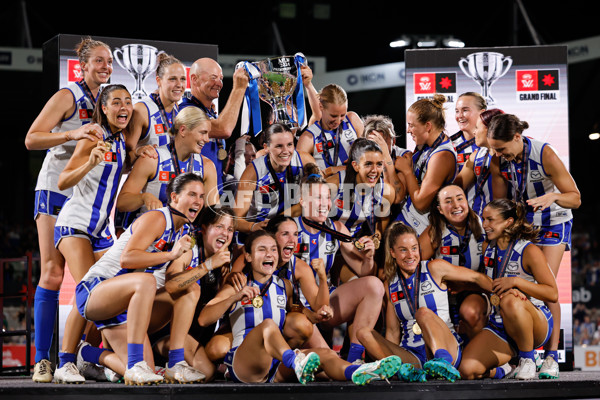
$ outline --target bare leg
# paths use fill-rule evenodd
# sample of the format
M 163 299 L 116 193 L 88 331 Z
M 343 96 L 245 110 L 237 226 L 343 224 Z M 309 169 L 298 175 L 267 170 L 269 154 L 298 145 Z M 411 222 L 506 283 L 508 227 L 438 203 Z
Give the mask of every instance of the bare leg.
M 491 377 L 495 368 L 510 361 L 514 354 L 510 346 L 504 341 L 488 330 L 483 330 L 473 337 L 465 348 L 462 354 L 462 360 L 459 367 L 462 379 L 481 379 Z
M 555 303 L 546 303 L 553 317 L 553 329 L 550 337 L 544 348 L 547 351 L 557 350 L 560 336 L 561 316 L 561 311 L 560 304 L 558 301 Z M 555 277 L 558 275 L 559 268 L 565 251 L 565 245 L 558 246 L 542 246 L 541 248 Z
M 272 319 L 265 319 L 264 321 L 251 330 L 237 350 L 233 362 L 233 366 L 235 373 L 242 382 L 263 382 L 270 368 L 273 359 L 281 360 L 284 352 L 290 349 L 282 335 L 278 327 Z
M 461 333 L 465 333 L 468 338 L 472 338 L 484 328 L 487 322 L 487 300 L 478 294 L 469 294 L 463 301 L 460 306 L 460 311 L 459 309 Z

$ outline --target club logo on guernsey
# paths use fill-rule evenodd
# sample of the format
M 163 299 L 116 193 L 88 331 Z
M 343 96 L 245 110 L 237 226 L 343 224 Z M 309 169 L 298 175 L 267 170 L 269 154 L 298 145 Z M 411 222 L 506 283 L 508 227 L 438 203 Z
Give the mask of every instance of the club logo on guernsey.
M 92 117 L 92 110 L 84 109 L 80 109 L 79 112 L 79 119 L 82 120 L 87 119 L 91 119 Z
M 176 176 L 175 172 L 169 171 L 159 171 L 159 181 L 164 182 L 168 182 L 172 179 L 176 177 Z
M 114 152 L 106 152 L 104 155 L 104 161 L 107 162 L 117 162 L 117 154 Z
M 160 239 L 155 245 L 154 247 L 159 250 L 162 251 L 164 251 L 165 248 L 167 243 L 164 239 Z
M 393 303 L 395 303 L 401 300 L 405 297 L 403 292 L 392 292 L 390 296 L 391 299 Z

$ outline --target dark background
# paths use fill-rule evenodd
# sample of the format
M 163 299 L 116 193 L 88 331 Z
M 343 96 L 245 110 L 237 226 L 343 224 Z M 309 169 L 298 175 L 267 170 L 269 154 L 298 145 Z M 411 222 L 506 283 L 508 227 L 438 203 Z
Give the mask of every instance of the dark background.
M 281 18 L 281 2 L 267 0 L 258 2 L 172 2 L 148 3 L 46 2 L 4 1 L 0 13 L 0 46 L 42 48 L 44 43 L 59 34 L 102 36 L 211 44 L 218 45 L 220 54 L 263 54 L 282 55 L 281 43 L 286 54 L 302 52 L 309 58 L 313 56 L 327 57 L 327 71 L 404 61 L 404 50 L 390 49 L 388 43 L 404 34 L 452 35 L 465 41 L 467 47 L 522 46 L 559 43 L 600 35 L 597 18 L 587 2 L 573 1 L 556 4 L 545 1 L 522 1 L 539 42 L 535 41 L 523 14 L 514 1 L 407 2 L 287 1 L 296 6 L 295 18 Z M 0 255 L 19 255 L 27 240 L 36 241 L 32 218 L 33 191 L 43 152 L 28 152 L 23 144 L 27 130 L 47 100 L 42 91 L 43 73 L 0 71 L 1 82 L 0 111 L 5 142 L 0 161 L 0 171 L 5 183 L 0 202 Z M 598 214 L 596 202 L 596 172 L 599 143 L 588 140 L 588 134 L 599 129 L 600 61 L 593 60 L 568 66 L 569 114 L 571 171 L 582 193 L 583 206 L 575 212 L 575 229 L 585 229 L 594 233 Z M 404 87 L 349 93 L 349 109 L 363 115 L 377 113 L 392 116 L 398 135 L 405 132 L 405 106 Z M 16 229 L 23 239 L 17 248 L 6 238 Z M 220 104 L 224 106 L 232 81 L 226 78 Z M 315 7 L 329 6 L 329 18 L 320 19 Z M 404 135 L 400 135 L 399 145 L 404 145 Z

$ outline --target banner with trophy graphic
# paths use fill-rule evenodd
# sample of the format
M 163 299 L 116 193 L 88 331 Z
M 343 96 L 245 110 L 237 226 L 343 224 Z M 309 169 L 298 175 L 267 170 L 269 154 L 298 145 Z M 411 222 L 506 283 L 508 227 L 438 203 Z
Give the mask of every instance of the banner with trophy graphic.
M 405 55 L 406 77 L 406 108 L 421 98 L 433 97 L 435 93 L 444 94 L 448 101 L 445 106 L 446 114 L 446 133 L 451 135 L 459 131 L 455 116 L 455 106 L 459 95 L 466 92 L 480 93 L 488 103 L 488 109 L 499 108 L 505 112 L 517 115 L 520 119 L 529 123 L 529 127 L 524 134 L 539 140 L 550 143 L 568 168 L 569 164 L 569 135 L 568 118 L 567 45 L 545 46 L 477 48 L 418 50 L 406 50 Z M 561 308 L 561 341 L 559 345 L 559 361 L 562 368 L 572 368 L 573 353 L 571 279 L 571 256 L 568 250 L 563 257 L 557 278 Z M 414 143 L 408 134 L 406 147 L 413 151 Z
M 155 72 L 157 64 L 157 57 L 160 52 L 164 52 L 177 58 L 184 64 L 189 77 L 189 69 L 194 61 L 203 57 L 208 57 L 217 60 L 218 49 L 216 45 L 132 39 L 93 36 L 93 39 L 102 41 L 110 46 L 113 56 L 113 72 L 109 83 L 119 83 L 125 85 L 131 93 L 134 102 L 151 93 L 156 89 Z M 44 90 L 49 98 L 60 87 L 65 86 L 68 82 L 77 81 L 82 78 L 78 59 L 75 50 L 76 45 L 80 42 L 82 36 L 60 34 L 43 44 L 44 80 Z M 189 78 L 187 87 L 189 91 Z
M 185 67 L 188 75 L 188 82 L 186 91 L 189 91 L 189 69 L 196 60 L 203 57 L 208 57 L 217 60 L 218 50 L 216 45 L 144 40 L 93 36 L 92 38 L 106 43 L 111 49 L 114 61 L 110 83 L 116 83 L 125 85 L 131 93 L 134 103 L 157 89 L 155 75 L 158 53 L 164 52 L 179 59 Z M 58 89 L 65 86 L 69 82 L 79 81 L 82 77 L 80 65 L 75 49 L 83 36 L 61 34 L 44 43 L 43 50 L 43 91 L 46 98 L 50 98 Z M 66 272 L 60 293 L 59 302 L 59 339 L 57 343 L 61 343 L 66 318 L 71 308 L 75 285 L 70 273 Z

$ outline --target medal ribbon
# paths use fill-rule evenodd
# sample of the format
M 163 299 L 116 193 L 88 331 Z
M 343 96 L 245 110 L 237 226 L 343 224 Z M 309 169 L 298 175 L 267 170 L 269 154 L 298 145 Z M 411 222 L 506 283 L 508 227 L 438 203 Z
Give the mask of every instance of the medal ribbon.
M 349 236 L 329 227 L 324 224 L 320 224 L 318 223 L 302 217 L 302 222 L 307 225 L 323 232 L 328 233 L 334 238 L 343 242 L 354 242 L 356 239 L 351 236 Z
M 421 265 L 419 264 L 415 272 L 413 282 L 413 294 L 414 295 L 410 296 L 410 290 L 408 289 L 408 285 L 402 273 L 398 274 L 399 278 L 399 282 L 404 293 L 406 294 L 405 298 L 410 311 L 412 316 L 414 317 L 416 313 L 418 307 L 419 293 L 420 289 L 421 271 Z
M 168 144 L 168 146 L 171 156 L 171 158 L 175 174 L 178 176 L 181 174 L 181 169 L 178 156 L 176 152 L 175 145 L 174 141 Z M 187 172 L 194 172 L 193 163 L 193 158 L 191 154 L 190 155 L 188 161 L 189 167 L 189 171 Z
M 149 95 L 151 98 L 159 108 L 159 112 L 163 121 L 163 124 L 166 125 L 167 129 L 170 129 L 172 126 L 172 119 L 168 118 L 165 108 L 160 99 L 160 97 L 157 93 L 153 93 Z M 177 108 L 177 105 L 175 103 L 174 110 L 178 109 Z
M 470 240 L 472 233 L 470 229 L 468 222 L 465 230 L 465 234 L 461 236 L 455 227 L 449 224 L 447 226 L 448 229 L 456 234 L 460 239 L 458 255 L 459 257 L 459 266 L 465 266 L 466 258 L 464 254 L 468 249 Z
M 249 77 L 249 82 L 245 92 L 242 114 L 241 129 L 242 134 L 247 134 L 249 131 L 250 120 L 252 122 L 253 133 L 256 137 L 262 130 L 262 124 L 260 108 L 260 100 L 258 88 L 258 79 L 261 75 L 260 72 L 256 66 L 250 62 L 242 61 L 236 65 L 236 69 L 244 67 Z
M 300 65 L 306 65 L 307 61 L 305 56 L 301 53 L 296 53 L 294 57 L 294 61 L 296 65 L 297 69 L 297 83 L 294 92 L 295 100 L 297 111 L 297 123 L 300 128 L 304 128 L 306 124 L 306 120 L 305 101 L 303 83 Z
M 269 281 L 265 283 L 263 287 L 261 289 L 258 296 L 255 297 L 262 297 L 265 295 L 269 288 L 273 280 L 272 274 L 269 280 Z M 249 275 L 250 279 L 248 281 L 248 286 L 250 286 L 252 282 L 256 283 L 259 287 L 259 289 L 261 285 L 258 282 L 254 280 L 252 272 L 251 271 Z
M 339 158 L 339 149 L 341 133 L 341 123 L 337 128 L 337 132 L 332 131 L 331 141 L 333 141 L 334 145 L 334 155 L 332 160 L 330 155 L 329 148 L 323 149 L 323 158 L 327 166 L 336 166 Z M 324 140 L 323 144 L 326 144 L 330 142 L 330 140 L 326 132 L 323 128 L 322 121 L 318 121 L 321 129 L 321 136 Z
M 93 108 L 95 107 L 97 98 L 99 94 L 95 97 L 93 95 L 89 87 L 85 81 L 86 80 L 82 79 L 78 82 L 83 91 L 88 98 L 92 104 Z
M 420 185 L 422 182 L 423 176 L 421 176 L 423 171 L 422 170 L 426 163 L 430 154 L 448 137 L 442 132 L 434 142 L 431 147 L 425 144 L 423 148 L 413 154 L 413 170 L 417 179 Z
M 517 170 L 515 166 L 515 162 L 510 162 L 511 179 L 513 183 L 513 190 L 514 200 L 518 202 L 524 203 L 526 194 L 525 192 L 527 183 L 528 171 L 528 158 L 529 154 L 528 149 L 529 147 L 527 139 L 523 137 L 522 169 L 521 172 L 521 181 L 519 182 Z
M 512 253 L 516 241 L 512 241 L 509 245 L 505 253 L 499 268 L 494 267 L 493 272 L 493 279 L 495 279 L 503 276 L 507 265 Z M 498 247 L 497 242 L 494 251 L 494 261 L 497 262 Z

